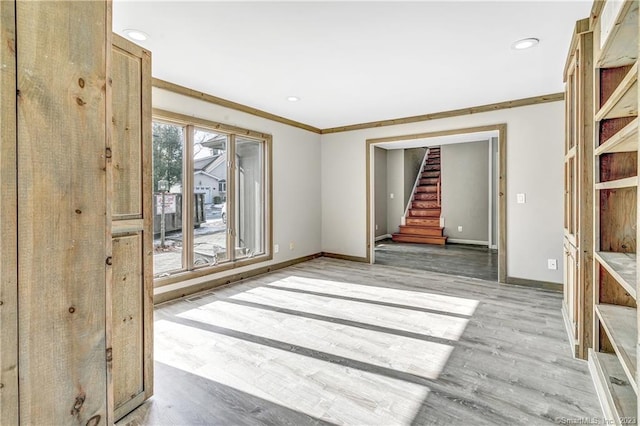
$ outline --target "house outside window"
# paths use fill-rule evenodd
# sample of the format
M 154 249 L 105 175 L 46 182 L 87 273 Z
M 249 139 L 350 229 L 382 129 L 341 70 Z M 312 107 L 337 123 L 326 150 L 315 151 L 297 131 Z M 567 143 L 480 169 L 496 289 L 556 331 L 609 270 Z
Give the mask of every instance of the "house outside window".
M 154 273 L 156 286 L 163 285 L 236 267 L 271 259 L 271 168 L 271 136 L 171 113 L 171 117 L 156 116 L 153 123 L 154 229 Z M 157 184 L 161 180 L 167 180 L 167 191 L 160 191 Z

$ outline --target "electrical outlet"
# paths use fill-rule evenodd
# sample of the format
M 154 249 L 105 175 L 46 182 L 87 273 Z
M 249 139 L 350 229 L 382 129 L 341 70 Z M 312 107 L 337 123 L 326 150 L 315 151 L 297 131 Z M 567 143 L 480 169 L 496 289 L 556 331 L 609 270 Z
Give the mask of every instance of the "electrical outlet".
M 463 227 L 462 226 L 458 226 L 458 232 L 462 232 L 463 231 Z
M 279 244 L 275 244 L 274 247 L 274 253 L 279 253 Z
M 553 270 L 557 270 L 557 263 L 556 259 L 548 259 L 548 269 Z
M 526 203 L 526 197 L 524 193 L 520 193 L 518 194 L 517 195 L 517 203 L 522 204 Z
M 294 250 L 295 246 L 294 242 L 292 240 L 289 245 L 289 249 L 292 250 Z

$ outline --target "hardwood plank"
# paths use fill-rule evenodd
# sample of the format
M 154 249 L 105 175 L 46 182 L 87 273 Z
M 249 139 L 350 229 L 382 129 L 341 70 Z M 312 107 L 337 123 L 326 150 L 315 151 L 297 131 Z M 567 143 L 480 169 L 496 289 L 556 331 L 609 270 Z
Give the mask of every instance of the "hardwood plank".
M 635 253 L 594 252 L 594 256 L 603 267 L 619 282 L 632 297 L 636 298 L 637 266 Z
M 328 297 L 309 294 L 303 295 L 296 293 L 284 293 L 264 287 L 259 287 L 230 297 L 231 301 L 241 301 L 264 307 L 265 309 L 276 308 L 306 313 L 319 316 L 330 317 L 354 322 L 363 321 L 363 326 L 377 326 L 400 332 L 425 333 L 426 336 L 450 340 L 456 340 L 462 332 L 468 320 L 461 318 L 454 318 L 444 315 L 399 308 L 386 307 L 382 309 L 378 306 L 373 306 L 367 303 L 359 302 L 350 302 Z
M 119 425 L 172 424 L 200 424 L 214 418 L 225 424 L 454 424 L 494 425 L 499 424 L 552 424 L 559 419 L 596 418 L 600 416 L 596 397 L 584 362 L 573 359 L 567 348 L 560 310 L 562 295 L 544 290 L 502 285 L 495 282 L 326 258 L 320 258 L 158 306 L 156 310 L 157 373 L 155 398 L 123 419 Z M 433 326 L 423 310 L 452 311 L 435 317 L 442 323 L 459 320 L 455 315 L 471 314 L 459 339 L 438 342 L 415 336 L 428 334 Z M 346 316 L 358 324 L 395 323 L 411 329 L 415 337 L 347 324 L 340 319 Z M 256 300 L 257 294 L 281 310 L 241 303 L 244 299 Z M 420 314 L 413 320 L 407 318 L 408 309 Z M 449 357 L 440 348 L 452 347 Z M 421 363 L 422 349 L 430 353 Z M 312 317 L 311 312 L 321 313 L 324 319 Z M 406 308 L 386 307 L 389 302 Z
M 194 321 L 183 323 L 215 330 L 221 328 L 238 331 L 267 339 L 278 341 L 383 367 L 406 371 L 417 376 L 434 379 L 439 376 L 444 362 L 450 355 L 454 347 L 440 343 L 384 333 L 376 331 L 273 311 L 218 301 L 183 312 L 177 317 Z M 384 352 L 378 351 L 380 347 L 389 348 Z
M 596 304 L 595 309 L 601 324 L 605 330 L 624 370 L 635 392 L 637 392 L 636 374 L 637 368 L 636 348 L 637 334 L 637 310 L 633 308 L 614 305 L 600 304 Z
M 0 311 L 0 371 L 0 382 L 4 385 L 0 394 L 0 424 L 18 424 L 18 319 L 17 286 L 17 181 L 16 158 L 17 143 L 16 128 L 16 68 L 15 1 L 1 1 L 0 6 L 0 87 L 0 185 L 2 192 L 0 199 L 0 266 L 0 300 L 2 304 Z
M 17 2 L 17 84 L 20 91 L 17 108 L 18 120 L 18 192 L 20 244 L 18 248 L 19 296 L 20 422 L 24 424 L 96 424 L 111 421 L 107 411 L 106 332 L 106 255 L 105 220 L 106 216 L 105 153 L 108 129 L 106 112 L 109 99 L 105 90 L 108 70 L 107 53 L 111 43 L 110 2 Z

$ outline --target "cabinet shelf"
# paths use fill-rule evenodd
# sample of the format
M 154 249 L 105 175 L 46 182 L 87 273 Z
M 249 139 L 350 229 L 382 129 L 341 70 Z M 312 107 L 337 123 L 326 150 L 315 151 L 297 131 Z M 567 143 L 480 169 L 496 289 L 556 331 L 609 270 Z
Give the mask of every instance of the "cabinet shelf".
M 601 68 L 617 67 L 631 64 L 638 58 L 638 0 L 632 0 L 616 1 L 610 0 L 606 2 L 601 14 L 601 27 L 600 54 L 595 66 Z
M 609 420 L 614 420 L 614 424 L 620 424 L 620 419 L 636 418 L 637 414 L 637 397 L 631 385 L 625 380 L 625 373 L 616 355 L 612 354 L 596 352 L 591 349 L 589 351 L 589 367 L 605 416 Z
M 637 312 L 636 308 L 615 305 L 603 304 L 597 304 L 595 308 L 601 324 L 608 336 L 611 343 L 612 344 L 628 380 L 631 384 L 635 392 L 637 392 L 636 375 L 637 362 L 636 355 L 637 329 Z
M 625 152 L 633 152 L 638 150 L 638 118 L 636 118 L 604 143 L 594 150 L 595 155 L 600 155 L 608 153 Z
M 615 118 L 624 117 L 637 116 L 638 112 L 638 90 L 637 85 L 638 69 L 638 65 L 636 62 L 606 102 L 602 106 L 595 116 L 596 121 Z
M 638 187 L 638 177 L 636 176 L 615 180 L 597 183 L 595 186 L 595 190 L 616 189 L 634 187 Z
M 636 254 L 634 253 L 595 252 L 595 258 L 620 285 L 636 300 L 636 291 L 637 269 Z

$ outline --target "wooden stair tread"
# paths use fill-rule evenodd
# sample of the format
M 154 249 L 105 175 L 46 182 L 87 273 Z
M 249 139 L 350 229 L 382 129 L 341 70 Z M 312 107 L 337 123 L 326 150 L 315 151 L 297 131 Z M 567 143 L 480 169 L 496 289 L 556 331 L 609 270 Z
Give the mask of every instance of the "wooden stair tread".
M 446 244 L 447 237 L 434 236 L 418 235 L 396 233 L 392 235 L 392 241 L 411 243 L 421 243 L 442 245 Z
M 401 225 L 399 234 L 405 235 L 428 236 L 433 236 L 442 237 L 444 228 L 443 227 L 435 226 L 408 225 Z
M 438 191 L 440 182 L 441 168 L 440 149 L 439 148 L 430 148 L 419 175 L 418 183 L 413 192 L 410 207 L 405 217 L 405 225 L 400 225 L 398 233 L 392 234 L 392 240 L 399 242 L 445 245 L 447 238 L 443 234 L 444 228 L 440 226 L 441 208 L 438 204 Z
M 439 226 L 440 221 L 439 217 L 428 217 L 424 216 L 422 217 L 407 217 L 406 220 L 407 225 L 430 226 Z

